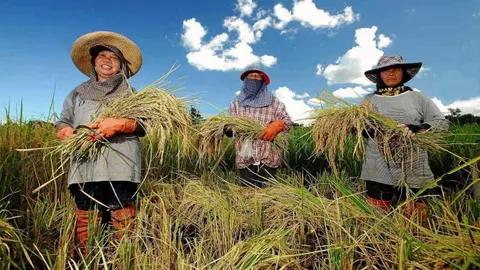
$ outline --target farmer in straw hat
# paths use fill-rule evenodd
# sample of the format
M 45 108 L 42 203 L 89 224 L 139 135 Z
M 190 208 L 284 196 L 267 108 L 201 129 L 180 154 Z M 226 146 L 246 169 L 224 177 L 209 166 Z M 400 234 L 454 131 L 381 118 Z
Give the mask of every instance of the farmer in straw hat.
M 421 132 L 427 132 L 433 129 L 440 130 L 448 130 L 448 122 L 432 100 L 421 93 L 403 84 L 411 80 L 420 70 L 422 63 L 406 63 L 400 55 L 394 56 L 382 56 L 379 60 L 377 66 L 365 72 L 366 77 L 376 85 L 376 91 L 365 98 L 382 114 L 395 119 L 404 125 L 404 135 L 412 137 Z M 433 180 L 434 176 L 429 166 L 427 152 L 422 150 L 413 157 L 413 161 L 403 161 L 404 165 L 388 162 L 383 158 L 375 142 L 370 139 L 367 145 L 367 156 L 362 168 L 361 178 L 366 180 L 367 195 L 370 203 L 385 210 L 389 209 L 393 198 L 401 196 L 401 186 L 407 186 L 410 191 L 416 193 L 429 181 Z M 426 204 L 419 200 L 407 206 L 407 214 L 415 210 L 423 216 L 426 214 Z M 375 134 L 369 133 L 370 138 Z
M 270 78 L 260 67 L 252 66 L 242 73 L 240 79 L 244 82 L 240 93 L 231 103 L 228 110 L 230 116 L 250 118 L 259 122 L 266 127 L 256 140 L 250 141 L 237 141 L 236 146 L 236 165 L 240 172 L 240 177 L 244 180 L 240 183 L 250 186 L 264 187 L 266 178 L 273 177 L 282 160 L 282 154 L 279 149 L 275 148 L 272 143 L 277 134 L 283 131 L 288 131 L 292 124 L 292 122 L 287 112 L 284 104 L 270 92 L 266 89 L 270 82 Z M 232 136 L 231 131 L 227 131 L 226 136 Z
M 111 147 L 103 149 L 102 153 L 93 161 L 79 159 L 71 161 L 68 181 L 69 189 L 75 200 L 77 221 L 76 230 L 77 243 L 84 256 L 87 254 L 86 247 L 88 236 L 89 215 L 92 222 L 92 216 L 97 217 L 96 222 L 100 222 L 103 212 L 110 211 L 111 221 L 117 239 L 121 238 L 132 222 L 136 214 L 135 201 L 137 185 L 140 181 L 141 161 L 141 148 L 139 137 L 145 135 L 142 127 L 134 120 L 125 118 L 121 119 L 108 118 L 96 123 L 90 123 L 99 113 L 103 105 L 123 96 L 131 94 L 132 90 L 126 80 L 138 72 L 142 64 L 142 55 L 140 49 L 129 39 L 116 33 L 108 32 L 93 32 L 80 37 L 74 44 L 72 50 L 72 59 L 77 68 L 90 79 L 76 87 L 65 99 L 62 112 L 59 120 L 56 124 L 57 136 L 60 140 L 67 140 L 72 136 L 76 129 L 88 126 L 95 131 L 88 140 L 97 140 L 103 137 L 109 140 Z

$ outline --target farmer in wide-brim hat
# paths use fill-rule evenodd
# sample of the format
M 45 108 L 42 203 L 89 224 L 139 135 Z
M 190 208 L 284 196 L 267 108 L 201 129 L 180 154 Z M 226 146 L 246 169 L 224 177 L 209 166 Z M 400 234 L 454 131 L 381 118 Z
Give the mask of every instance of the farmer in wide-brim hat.
M 393 56 L 382 56 L 374 68 L 365 72 L 366 77 L 376 85 L 376 91 L 365 98 L 382 114 L 395 119 L 405 127 L 405 135 L 413 137 L 420 132 L 427 132 L 431 130 L 444 130 L 448 128 L 448 122 L 432 100 L 423 94 L 403 84 L 414 78 L 421 68 L 422 63 L 406 63 L 400 55 Z M 428 156 L 426 150 L 421 150 L 413 156 L 413 160 L 404 161 L 400 164 L 386 161 L 373 140 L 369 139 L 367 146 L 367 156 L 362 168 L 361 178 L 366 180 L 367 193 L 369 202 L 386 210 L 389 209 L 393 198 L 400 197 L 400 186 L 406 185 L 410 191 L 417 192 L 429 181 L 433 180 L 434 176 L 428 164 Z M 410 208 L 416 208 L 421 212 L 425 213 L 426 206 L 424 202 L 416 201 Z M 371 133 L 370 137 L 375 135 Z
M 281 163 L 283 154 L 272 143 L 277 134 L 281 132 L 288 131 L 292 124 L 292 122 L 287 112 L 284 104 L 269 91 L 266 86 L 270 84 L 270 78 L 259 66 L 251 66 L 239 76 L 243 83 L 240 93 L 231 103 L 228 110 L 229 116 L 244 117 L 259 121 L 265 128 L 256 141 L 236 141 L 236 165 L 240 172 L 241 182 L 242 185 L 264 187 L 267 179 L 273 177 Z M 227 136 L 231 136 L 230 132 L 227 132 Z
M 132 93 L 132 89 L 129 85 L 127 79 L 136 74 L 142 65 L 142 55 L 140 50 L 131 40 L 117 33 L 103 31 L 90 33 L 80 37 L 73 45 L 71 57 L 74 63 L 81 72 L 90 78 L 71 91 L 64 101 L 63 109 L 59 120 L 56 124 L 57 136 L 60 140 L 68 140 L 77 128 L 88 126 L 97 132 L 90 135 L 89 140 L 97 140 L 102 136 L 110 141 L 109 148 L 102 149 L 102 153 L 93 161 L 80 158 L 71 161 L 68 179 L 69 189 L 75 200 L 76 206 L 76 236 L 79 247 L 84 256 L 88 254 L 86 244 L 88 237 L 89 214 L 92 222 L 92 216 L 96 217 L 95 222 L 99 222 L 104 212 L 109 211 L 116 238 L 121 238 L 134 219 L 136 211 L 135 205 L 137 186 L 140 182 L 141 164 L 141 147 L 139 138 L 144 132 L 142 128 L 135 120 L 126 118 L 117 119 L 113 118 L 108 118 L 96 123 L 90 123 L 105 105 L 117 98 L 121 98 Z

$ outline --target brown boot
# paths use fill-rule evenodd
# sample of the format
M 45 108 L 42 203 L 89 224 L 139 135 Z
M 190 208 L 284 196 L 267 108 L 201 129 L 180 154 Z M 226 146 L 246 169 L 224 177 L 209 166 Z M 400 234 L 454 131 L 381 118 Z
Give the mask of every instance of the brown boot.
M 368 202 L 372 205 L 381 209 L 385 211 L 389 211 L 391 204 L 392 200 L 381 200 L 370 197 L 368 197 Z
M 92 215 L 90 220 L 96 220 L 97 224 L 101 222 L 102 212 L 95 210 L 87 211 L 89 210 L 81 210 L 77 209 L 76 212 L 77 223 L 76 224 L 76 233 L 77 243 L 82 254 L 85 258 L 87 255 L 87 248 L 88 234 L 89 218 L 89 214 Z
M 129 205 L 121 209 L 115 210 L 111 212 L 111 217 L 112 225 L 114 229 L 115 230 L 114 235 L 117 240 L 121 240 L 125 233 L 130 234 L 129 230 L 133 224 L 134 219 L 136 214 L 136 210 L 135 205 Z
M 404 208 L 403 213 L 405 217 L 410 218 L 413 216 L 417 217 L 420 220 L 425 220 L 427 216 L 427 204 L 423 202 L 413 201 L 407 203 Z

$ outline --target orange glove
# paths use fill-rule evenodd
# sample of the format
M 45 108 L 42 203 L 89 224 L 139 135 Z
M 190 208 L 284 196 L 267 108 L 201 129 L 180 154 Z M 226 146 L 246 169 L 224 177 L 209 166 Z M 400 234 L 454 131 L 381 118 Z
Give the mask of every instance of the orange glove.
M 96 122 L 89 126 L 90 128 L 95 129 L 98 134 L 95 133 L 89 136 L 88 140 L 93 141 L 99 140 L 102 136 L 105 138 L 109 138 L 113 136 L 118 133 L 133 133 L 137 128 L 137 123 L 135 120 L 126 118 L 107 118 L 97 122 Z
M 285 122 L 282 120 L 278 120 L 271 122 L 263 131 L 258 138 L 259 139 L 263 139 L 269 141 L 273 141 L 276 135 L 285 129 Z
M 72 127 L 68 126 L 62 128 L 57 131 L 57 137 L 61 140 L 66 140 L 70 138 L 74 133 L 74 129 Z

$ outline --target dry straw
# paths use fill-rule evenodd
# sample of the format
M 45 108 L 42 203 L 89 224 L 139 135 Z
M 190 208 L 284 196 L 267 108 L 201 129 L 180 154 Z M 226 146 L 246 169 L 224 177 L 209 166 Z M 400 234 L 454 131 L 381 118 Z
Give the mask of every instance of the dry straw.
M 257 121 L 243 117 L 235 117 L 223 115 L 211 117 L 202 122 L 199 127 L 198 145 L 199 159 L 201 162 L 207 160 L 216 159 L 222 156 L 226 150 L 224 147 L 223 143 L 225 139 L 224 134 L 227 131 L 231 131 L 234 135 L 234 141 L 252 141 L 257 139 L 265 127 Z M 287 149 L 288 137 L 285 133 L 280 133 L 275 138 L 271 146 L 277 151 L 282 151 L 284 154 Z
M 373 106 L 370 102 L 364 101 L 359 105 L 351 104 L 336 97 L 324 89 L 322 93 L 323 98 L 319 98 L 327 107 L 315 111 L 312 118 L 314 121 L 311 132 L 316 145 L 315 152 L 318 154 L 325 154 L 334 170 L 338 171 L 335 165 L 335 161 L 340 158 L 349 146 L 348 143 L 353 144 L 354 154 L 360 159 L 364 157 L 366 148 L 365 134 L 371 137 L 377 145 L 384 158 L 390 162 L 409 162 L 413 164 L 420 148 L 432 152 L 447 152 L 460 159 L 462 158 L 447 150 L 444 138 L 451 135 L 449 132 L 440 130 L 431 130 L 428 132 L 420 133 L 413 137 L 409 137 L 404 134 L 404 128 L 398 121 L 381 115 Z

